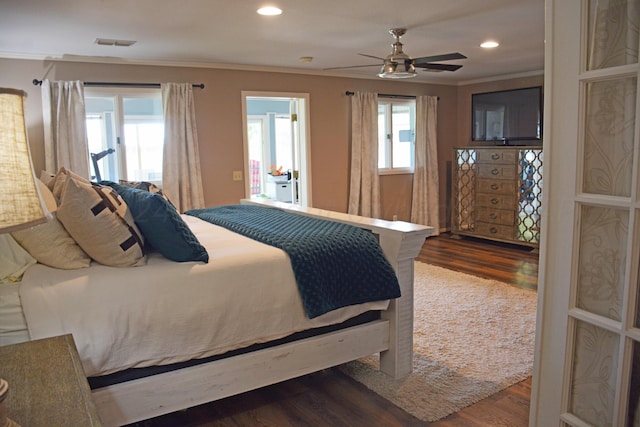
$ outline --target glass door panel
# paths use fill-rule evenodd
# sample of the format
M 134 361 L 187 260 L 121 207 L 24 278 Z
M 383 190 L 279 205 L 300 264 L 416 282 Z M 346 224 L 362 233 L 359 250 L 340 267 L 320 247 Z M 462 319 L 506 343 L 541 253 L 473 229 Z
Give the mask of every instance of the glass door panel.
M 619 342 L 618 335 L 593 325 L 577 320 L 575 330 L 575 348 L 570 396 L 570 411 L 581 419 L 594 426 L 612 426 L 613 412 L 616 387 L 616 378 Z
M 595 314 L 617 321 L 621 320 L 622 303 L 625 277 L 625 269 L 629 220 L 627 211 L 619 209 L 613 209 L 590 206 L 582 206 L 581 213 L 581 223 L 576 306 Z
M 630 197 L 634 154 L 634 136 L 636 117 L 635 103 L 637 82 L 637 78 L 622 78 L 624 79 L 605 80 L 588 83 L 586 90 L 587 106 L 586 121 L 587 125 L 584 152 L 584 164 L 583 191 L 588 193 L 617 196 Z

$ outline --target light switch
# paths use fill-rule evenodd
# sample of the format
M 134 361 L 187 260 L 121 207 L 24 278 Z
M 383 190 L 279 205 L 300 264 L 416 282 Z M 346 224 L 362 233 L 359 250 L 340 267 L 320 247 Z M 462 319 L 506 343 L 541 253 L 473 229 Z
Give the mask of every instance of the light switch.
M 233 181 L 242 181 L 242 171 L 238 170 L 234 171 L 233 172 Z

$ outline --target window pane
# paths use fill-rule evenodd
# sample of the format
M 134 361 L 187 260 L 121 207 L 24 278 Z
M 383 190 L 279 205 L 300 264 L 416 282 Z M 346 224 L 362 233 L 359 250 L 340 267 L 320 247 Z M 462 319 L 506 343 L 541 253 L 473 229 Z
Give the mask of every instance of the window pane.
M 96 161 L 101 180 L 117 181 L 119 177 L 118 170 L 118 155 L 116 150 L 117 146 L 115 118 L 115 97 L 87 97 L 85 100 L 87 136 L 89 153 L 103 157 Z M 98 179 L 93 162 L 90 162 L 91 166 L 91 176 L 94 181 Z M 107 154 L 106 150 L 113 149 L 114 152 Z
M 384 169 L 390 167 L 390 158 L 387 154 L 390 149 L 388 143 L 388 136 L 389 132 L 388 128 L 387 111 L 388 111 L 387 104 L 383 104 L 379 103 L 378 106 L 378 168 Z
M 275 157 L 276 161 L 275 168 L 277 169 L 282 166 L 282 171 L 292 170 L 293 154 L 292 147 L 293 143 L 292 138 L 291 118 L 287 116 L 277 116 L 275 120 L 276 143 L 275 152 Z
M 123 98 L 124 124 L 124 133 L 126 152 L 126 179 L 137 181 L 150 181 L 160 185 L 162 180 L 163 144 L 164 136 L 164 125 L 162 113 L 162 104 L 160 96 L 152 98 Z
M 412 124 L 411 106 L 407 105 L 393 105 L 392 118 L 393 139 L 392 154 L 393 152 L 392 163 L 392 168 L 408 168 L 412 167 L 412 156 L 414 137 L 415 137 Z
M 248 119 L 247 125 L 248 133 L 249 154 L 250 182 L 250 195 L 256 195 L 262 193 L 262 177 L 265 172 L 263 170 L 262 160 L 264 156 L 263 150 L 264 140 L 264 127 L 263 120 L 259 119 Z

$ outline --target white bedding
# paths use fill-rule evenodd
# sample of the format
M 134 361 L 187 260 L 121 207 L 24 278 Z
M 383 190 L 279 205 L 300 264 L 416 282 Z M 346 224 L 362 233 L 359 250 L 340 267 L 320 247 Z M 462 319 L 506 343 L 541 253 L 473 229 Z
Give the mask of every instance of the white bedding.
M 29 335 L 23 314 L 19 294 L 19 283 L 0 283 L 0 346 L 2 346 L 27 341 L 29 340 Z
M 29 268 L 24 275 L 20 288 L 20 295 L 31 339 L 36 339 L 68 333 L 73 334 L 87 376 L 101 375 L 129 368 L 173 363 L 218 354 L 237 348 L 286 336 L 297 331 L 340 322 L 368 310 L 387 309 L 388 300 L 343 308 L 309 320 L 304 312 L 288 257 L 283 251 L 242 236 L 190 216 L 182 216 L 210 255 L 209 264 L 171 262 L 157 253 L 150 254 L 146 266 L 125 268 L 108 267 L 94 263 L 89 269 L 59 270 L 39 264 Z

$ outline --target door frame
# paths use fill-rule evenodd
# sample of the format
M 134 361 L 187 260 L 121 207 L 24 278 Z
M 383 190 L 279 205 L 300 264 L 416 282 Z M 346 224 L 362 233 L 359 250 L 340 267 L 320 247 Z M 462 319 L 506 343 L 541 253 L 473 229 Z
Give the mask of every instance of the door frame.
M 300 152 L 300 165 L 298 181 L 300 188 L 300 193 L 299 204 L 303 207 L 312 207 L 311 159 L 310 114 L 309 93 L 287 92 L 241 91 L 243 139 L 245 198 L 250 196 L 249 155 L 247 119 L 247 98 L 257 98 L 298 99 L 298 120 L 300 140 L 298 144 Z

